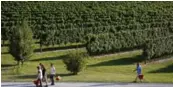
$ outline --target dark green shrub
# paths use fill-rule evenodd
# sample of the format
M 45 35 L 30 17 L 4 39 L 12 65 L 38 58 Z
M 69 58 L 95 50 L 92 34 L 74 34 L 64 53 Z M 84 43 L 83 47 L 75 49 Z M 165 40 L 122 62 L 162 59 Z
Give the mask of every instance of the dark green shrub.
M 153 40 L 151 40 L 147 41 L 144 47 L 143 52 L 143 56 L 147 59 L 152 59 L 162 57 L 163 58 L 165 56 L 173 55 L 173 36 L 169 36 L 171 37 L 166 37 Z
M 148 40 L 154 40 L 155 38 L 164 37 L 171 35 L 172 35 L 172 33 L 168 31 L 170 30 L 166 28 L 159 28 L 161 29 L 155 28 L 152 29 L 137 30 L 133 31 L 122 31 L 115 33 L 103 33 L 96 35 L 90 35 L 90 40 L 87 40 L 86 48 L 87 50 L 90 55 L 94 55 L 106 53 L 112 53 L 121 51 L 125 51 L 129 50 L 142 48 L 143 44 Z
M 66 55 L 65 59 L 62 61 L 65 63 L 66 67 L 67 70 L 71 72 L 75 75 L 79 74 L 77 73 L 83 70 L 85 68 L 86 64 L 85 57 L 88 56 L 84 53 L 80 53 L 77 51 L 73 51 L 75 52 L 72 52 Z

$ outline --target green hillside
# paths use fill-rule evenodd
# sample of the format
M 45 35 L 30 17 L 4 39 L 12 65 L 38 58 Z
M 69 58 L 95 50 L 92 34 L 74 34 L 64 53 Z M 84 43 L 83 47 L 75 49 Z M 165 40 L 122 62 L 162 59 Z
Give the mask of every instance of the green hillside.
M 173 61 L 172 57 L 173 53 L 173 2 L 158 2 L 160 1 L 152 2 L 115 2 L 97 1 L 88 2 L 76 1 L 72 2 L 66 1 L 62 2 L 54 1 L 43 1 L 45 2 L 37 1 L 36 2 L 30 1 L 25 2 L 23 1 L 2 1 L 1 5 L 1 77 L 2 81 L 33 81 L 36 77 L 36 67 L 39 63 L 43 63 L 49 71 L 50 63 L 54 63 L 58 75 L 62 76 L 62 81 L 67 81 L 74 82 L 72 81 L 97 82 L 131 82 L 135 79 L 136 73 L 132 71 L 135 69 L 135 64 L 139 61 L 142 65 L 143 73 L 145 76 L 144 82 L 156 82 L 173 83 Z M 23 63 L 25 64 L 19 68 L 16 64 L 12 55 L 8 51 L 9 41 L 21 41 L 20 44 L 24 45 L 25 40 L 20 40 L 22 36 L 15 36 L 15 31 L 19 32 L 25 36 L 27 35 L 19 31 L 20 25 L 25 18 L 25 20 L 27 25 L 32 29 L 33 35 L 29 38 L 35 40 L 34 46 L 35 45 L 33 56 Z M 73 52 L 76 50 L 90 55 L 87 59 L 87 66 L 85 70 L 77 75 L 71 75 L 66 69 L 65 65 L 62 60 L 66 58 L 66 54 Z M 22 56 L 14 52 L 19 49 L 29 48 L 31 47 L 19 46 L 16 44 L 12 44 L 17 50 L 11 51 L 22 59 L 27 53 L 24 52 Z M 25 29 L 23 26 L 20 30 Z M 145 64 L 146 60 L 148 64 Z M 156 61 L 161 59 L 161 61 Z

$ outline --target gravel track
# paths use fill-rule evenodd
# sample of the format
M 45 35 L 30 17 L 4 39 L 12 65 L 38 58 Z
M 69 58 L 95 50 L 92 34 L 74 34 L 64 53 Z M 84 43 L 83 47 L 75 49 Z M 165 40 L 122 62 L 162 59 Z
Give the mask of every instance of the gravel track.
M 173 83 L 92 83 L 76 82 L 59 82 L 57 83 L 53 86 L 49 85 L 48 87 L 173 87 Z M 35 85 L 31 82 L 1 82 L 1 87 L 35 87 Z

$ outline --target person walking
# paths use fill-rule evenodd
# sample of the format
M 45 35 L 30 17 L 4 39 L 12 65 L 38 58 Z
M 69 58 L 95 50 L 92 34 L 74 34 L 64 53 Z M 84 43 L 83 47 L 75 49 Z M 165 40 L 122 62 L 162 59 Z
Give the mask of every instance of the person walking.
M 45 81 L 46 82 L 46 86 L 44 87 L 48 87 L 47 76 L 46 70 L 45 66 L 41 63 L 38 65 L 40 65 L 42 72 L 42 77 L 43 75 L 42 81 Z
M 136 68 L 137 69 L 133 70 L 137 72 L 137 75 L 134 82 L 137 82 L 138 77 L 141 83 L 141 79 L 139 78 L 140 76 L 141 74 L 142 76 L 142 69 L 140 64 L 138 63 L 136 64 Z
M 55 85 L 54 80 L 55 75 L 56 71 L 54 65 L 51 63 L 50 75 L 51 85 Z
M 37 66 L 38 73 L 37 78 L 37 82 L 38 80 L 40 85 L 36 84 L 36 87 L 42 87 L 42 72 L 41 67 Z

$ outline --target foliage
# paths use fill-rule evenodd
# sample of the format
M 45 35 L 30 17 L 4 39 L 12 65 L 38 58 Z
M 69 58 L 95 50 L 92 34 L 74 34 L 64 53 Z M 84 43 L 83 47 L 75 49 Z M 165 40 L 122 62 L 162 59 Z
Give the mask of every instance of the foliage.
M 167 55 L 171 55 L 172 54 L 173 56 L 173 36 L 168 36 L 170 37 L 164 37 L 153 40 L 150 40 L 146 42 L 145 46 L 143 52 L 144 50 L 143 55 L 146 59 L 151 59 L 161 57 Z
M 5 39 L 11 35 L 11 31 L 17 26 L 17 22 L 22 20 L 21 15 L 24 15 L 28 19 L 29 25 L 32 29 L 34 34 L 34 38 L 39 39 L 40 41 L 40 48 L 42 48 L 42 45 L 51 45 L 73 43 L 80 43 L 87 44 L 87 49 L 90 54 L 95 54 L 115 52 L 130 49 L 139 48 L 145 43 L 147 39 L 153 39 L 161 37 L 166 37 L 173 33 L 173 15 L 172 11 L 173 7 L 173 2 L 2 2 L 2 23 L 1 23 L 3 31 L 2 32 L 2 39 Z
M 67 70 L 73 73 L 74 75 L 78 74 L 78 72 L 82 71 L 86 66 L 86 62 L 84 58 L 86 57 L 86 54 L 77 52 L 78 51 L 73 51 L 75 52 L 72 52 L 66 55 L 66 58 L 62 61 L 65 63 Z
M 131 50 L 135 48 L 143 48 L 144 43 L 148 40 L 152 39 L 154 40 L 155 38 L 162 37 L 167 37 L 165 36 L 169 35 L 173 34 L 173 33 L 169 32 L 169 29 L 162 28 L 158 29 L 159 28 L 154 28 L 152 29 L 148 29 L 142 30 L 136 31 L 138 30 L 132 31 L 133 30 L 129 31 L 123 31 L 116 33 L 105 33 L 97 35 L 89 35 L 90 39 L 89 39 L 86 47 L 90 55 L 91 54 L 97 54 L 108 53 L 117 52 L 125 50 Z
M 51 45 L 64 43 L 85 42 L 85 37 L 89 34 L 111 33 L 115 33 L 119 31 L 137 30 L 141 30 L 152 27 L 158 28 L 162 27 L 170 21 L 172 25 L 173 14 L 172 16 L 172 2 L 2 2 L 2 28 L 3 30 L 2 37 L 6 37 L 10 35 L 11 28 L 15 27 L 17 20 L 21 21 L 20 17 L 23 15 L 27 18 L 29 22 L 29 26 L 33 29 L 34 36 L 36 39 L 40 39 L 40 45 Z
M 10 42 L 9 51 L 18 63 L 19 65 L 19 62 L 22 62 L 22 65 L 24 61 L 31 57 L 31 56 L 33 52 L 33 39 L 32 35 L 33 36 L 31 28 L 30 28 L 25 20 L 23 22 L 19 24 L 17 28 L 14 28 L 13 33 L 12 31 L 12 36 L 10 38 Z

